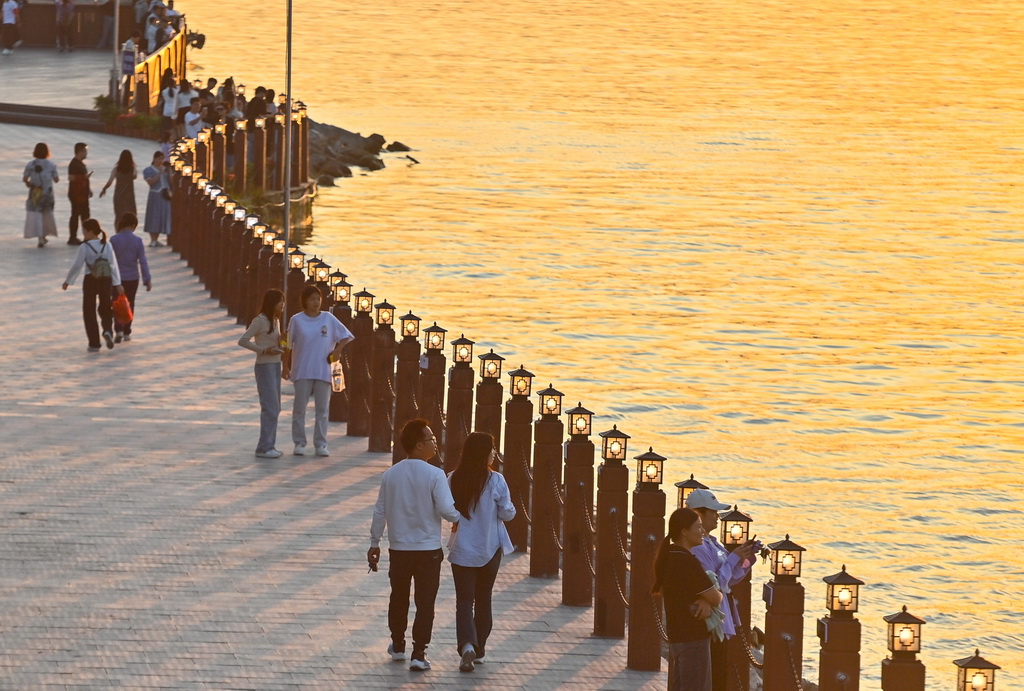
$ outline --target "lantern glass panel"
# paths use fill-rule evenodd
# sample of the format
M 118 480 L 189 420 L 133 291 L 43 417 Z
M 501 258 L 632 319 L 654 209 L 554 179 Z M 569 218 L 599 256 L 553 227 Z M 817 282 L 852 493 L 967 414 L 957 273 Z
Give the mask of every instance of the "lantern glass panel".
M 402 331 L 403 335 L 412 338 L 418 338 L 419 334 L 419 319 L 412 319 L 402 318 Z
M 427 335 L 426 346 L 428 350 L 439 351 L 444 351 L 445 332 L 442 330 L 432 330 L 434 327 L 429 327 L 425 332 Z M 436 327 L 436 322 L 432 325 Z
M 245 132 L 247 129 L 247 121 L 244 119 L 239 119 L 235 121 L 235 128 L 236 132 Z
M 639 457 L 637 460 L 637 465 L 636 470 L 638 483 L 649 485 L 660 485 L 662 481 L 663 465 L 663 460 Z
M 511 378 L 511 386 L 513 395 L 529 396 L 532 388 L 532 378 L 527 376 L 517 375 L 513 375 Z
M 191 165 L 182 165 L 181 172 L 184 177 L 192 177 L 193 169 Z
M 275 238 L 273 242 L 274 254 L 284 254 L 286 246 L 286 241 L 282 238 Z
M 799 577 L 801 570 L 801 553 L 798 551 L 786 550 L 776 550 L 773 555 L 771 571 L 773 575 L 780 576 L 788 576 Z
M 237 222 L 244 221 L 247 211 L 244 207 L 236 206 L 234 210 L 234 220 Z
M 273 231 L 268 230 L 263 233 L 262 238 L 262 242 L 264 246 L 268 246 L 273 247 L 274 242 L 278 235 Z
M 471 363 L 473 355 L 473 344 L 466 342 L 464 338 L 462 343 L 452 343 L 453 349 L 453 360 L 457 363 Z
M 351 285 L 346 282 L 342 282 L 334 287 L 335 295 L 335 300 L 338 302 L 346 303 L 350 300 L 351 292 Z
M 587 413 L 569 413 L 569 420 L 570 434 L 575 435 L 584 435 L 589 436 L 591 432 L 592 416 Z
M 226 133 L 226 125 L 222 123 L 215 124 L 215 131 L 217 135 L 222 135 Z
M 377 312 L 377 324 L 382 326 L 389 325 L 393 325 L 394 321 L 394 309 L 386 307 L 378 307 Z
M 889 631 L 889 649 L 893 652 L 920 652 L 921 648 L 921 643 L 920 638 L 921 630 L 920 625 L 909 623 L 891 623 L 888 625 Z
M 357 296 L 357 303 L 356 307 L 358 312 L 363 313 L 369 313 L 373 307 L 373 302 L 372 297 L 366 296 Z
M 261 129 L 265 128 L 266 120 L 264 117 L 258 117 L 254 119 L 254 123 L 256 128 Z
M 330 268 L 326 266 L 318 266 L 315 273 L 317 282 L 326 282 L 330 273 Z
M 225 215 L 233 218 L 236 206 L 236 203 L 232 201 L 226 201 L 223 206 Z
M 749 529 L 749 524 L 745 521 L 723 521 L 722 528 L 722 542 L 726 545 L 741 545 L 746 543 L 748 539 Z M 680 488 L 681 494 L 685 489 L 689 489 L 691 493 L 693 488 Z M 685 507 L 685 498 L 681 505 Z
M 838 584 L 834 585 L 829 585 L 827 589 L 827 601 L 826 605 L 827 609 L 833 612 L 854 612 L 858 611 L 859 599 L 859 586 L 852 584 Z

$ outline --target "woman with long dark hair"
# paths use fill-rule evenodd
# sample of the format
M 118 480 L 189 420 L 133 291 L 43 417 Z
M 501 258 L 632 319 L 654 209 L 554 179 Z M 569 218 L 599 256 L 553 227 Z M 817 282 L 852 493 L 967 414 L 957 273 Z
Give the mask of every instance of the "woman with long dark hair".
M 484 660 L 486 643 L 492 628 L 491 596 L 502 555 L 512 553 L 513 547 L 504 523 L 517 515 L 504 476 L 489 469 L 497 454 L 491 435 L 475 431 L 466 438 L 458 466 L 448 477 L 456 508 L 463 517 L 452 537 L 448 559 L 451 563 L 456 592 L 456 616 L 458 652 L 461 658 L 459 671 L 472 672 L 476 664 Z
M 113 312 L 111 306 L 112 287 L 120 294 L 124 294 L 115 253 L 97 219 L 88 218 L 82 224 L 84 241 L 79 245 L 76 257 L 62 286 L 65 291 L 72 284 L 84 266 L 88 269 L 83 280 L 83 320 L 88 339 L 88 352 L 100 352 L 100 332 L 97 322 L 97 308 L 102 322 L 102 336 L 108 349 L 114 348 L 113 332 Z
M 661 594 L 664 602 L 665 620 L 669 641 L 669 668 L 668 691 L 712 691 L 710 633 L 705 622 L 712 609 L 721 603 L 723 596 L 690 550 L 701 544 L 704 534 L 699 515 L 691 509 L 683 508 L 673 512 L 669 518 L 667 534 L 659 546 L 654 565 L 655 577 L 652 592 Z
M 126 149 L 121 152 L 118 162 L 112 170 L 107 182 L 101 190 L 99 195 L 102 199 L 110 185 L 115 184 L 113 198 L 115 227 L 127 213 L 137 217 L 137 210 L 134 189 L 134 181 L 139 176 L 130 150 Z
M 276 449 L 276 436 L 280 407 L 282 370 L 281 319 L 285 306 L 285 299 L 282 290 L 270 289 L 264 293 L 259 313 L 238 341 L 239 345 L 257 353 L 254 370 L 261 410 L 260 421 L 260 436 L 254 455 L 263 458 L 279 458 L 283 453 Z

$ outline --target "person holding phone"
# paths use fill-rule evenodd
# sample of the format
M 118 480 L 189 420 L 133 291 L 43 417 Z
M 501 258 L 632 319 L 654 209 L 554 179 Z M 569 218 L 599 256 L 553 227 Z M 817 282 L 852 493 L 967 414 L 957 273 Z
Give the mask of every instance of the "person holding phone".
M 662 594 L 669 645 L 669 666 L 668 691 L 711 691 L 711 667 L 710 632 L 705 622 L 712 609 L 722 602 L 723 596 L 690 550 L 701 544 L 704 535 L 703 526 L 696 512 L 686 507 L 673 512 L 669 518 L 667 533 L 659 546 L 654 565 L 655 577 L 652 592 Z
M 730 505 L 720 502 L 709 489 L 697 489 L 689 494 L 685 503 L 687 508 L 694 510 L 700 518 L 705 535 L 700 543 L 691 550 L 703 568 L 716 574 L 718 585 L 726 600 L 721 608 L 723 616 L 722 631 L 726 640 L 722 640 L 713 637 L 711 641 L 712 681 L 712 691 L 725 691 L 727 683 L 726 639 L 735 636 L 737 627 L 743 625 L 736 604 L 731 595 L 731 588 L 749 575 L 756 550 L 756 543 L 752 540 L 730 552 L 720 543 L 715 535 L 719 522 L 719 511 L 730 510 Z
M 282 369 L 281 320 L 285 305 L 285 298 L 282 291 L 270 288 L 263 296 L 259 314 L 253 320 L 248 328 L 238 341 L 239 345 L 257 353 L 254 370 L 261 411 L 260 418 L 260 436 L 254 455 L 263 458 L 279 458 L 283 453 L 276 449 L 276 435 L 280 408 Z

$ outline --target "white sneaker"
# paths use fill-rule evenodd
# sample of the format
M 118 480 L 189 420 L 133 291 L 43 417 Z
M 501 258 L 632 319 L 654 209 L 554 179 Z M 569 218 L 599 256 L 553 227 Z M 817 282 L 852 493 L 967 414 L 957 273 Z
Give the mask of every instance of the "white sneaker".
M 394 646 L 393 642 L 388 645 L 387 651 L 391 657 L 392 661 L 397 662 L 401 662 L 406 660 L 406 655 L 404 651 L 397 652 L 394 650 Z
M 298 456 L 305 456 L 305 445 L 300 444 L 296 444 L 293 451 L 293 455 Z
M 114 342 L 112 334 L 108 331 L 103 331 L 102 336 L 108 349 L 112 349 L 114 346 Z
M 473 672 L 475 668 L 474 662 L 476 655 L 474 648 L 471 644 L 467 644 L 463 650 L 459 667 L 460 672 Z
M 326 446 L 318 446 L 315 450 L 315 456 L 327 457 L 330 455 Z
M 409 668 L 410 670 L 419 671 L 426 671 L 431 668 L 430 663 L 425 657 L 421 658 L 414 658 L 410 661 Z
M 255 455 L 256 457 L 265 458 L 279 458 L 283 455 L 282 452 L 276 449 L 272 449 L 267 451 L 261 452 L 256 452 Z

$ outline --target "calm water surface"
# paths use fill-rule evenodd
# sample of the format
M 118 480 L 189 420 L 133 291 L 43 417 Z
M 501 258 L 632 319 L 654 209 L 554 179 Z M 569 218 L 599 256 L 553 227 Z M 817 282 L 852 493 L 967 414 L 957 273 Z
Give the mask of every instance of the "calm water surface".
M 808 589 L 805 672 L 818 677 L 813 618 L 824 613 L 822 576 L 847 568 L 868 583 L 862 596 L 864 686 L 876 686 L 885 647 L 882 616 L 907 607 L 923 619 L 930 688 L 950 688 L 956 675 L 950 661 L 975 649 L 1003 667 L 999 688 L 1024 688 L 1024 482 L 1024 421 L 1022 161 L 1024 154 L 1019 105 L 1024 94 L 1024 10 L 1018 2 L 939 0 L 929 3 L 823 0 L 810 6 L 772 0 L 701 3 L 684 0 L 449 2 L 392 1 L 384 4 L 296 4 L 295 92 L 315 118 L 410 144 L 420 165 L 392 155 L 386 169 L 322 191 L 311 249 L 377 295 L 505 356 L 599 413 L 598 430 L 616 424 L 633 436 L 633 450 L 654 449 L 667 457 L 670 481 L 694 475 L 755 516 L 755 531 L 769 542 L 787 533 L 808 549 L 803 581 Z M 217 2 L 183 2 L 194 26 L 209 36 L 194 73 L 283 87 L 284 3 L 255 3 L 230 22 Z

